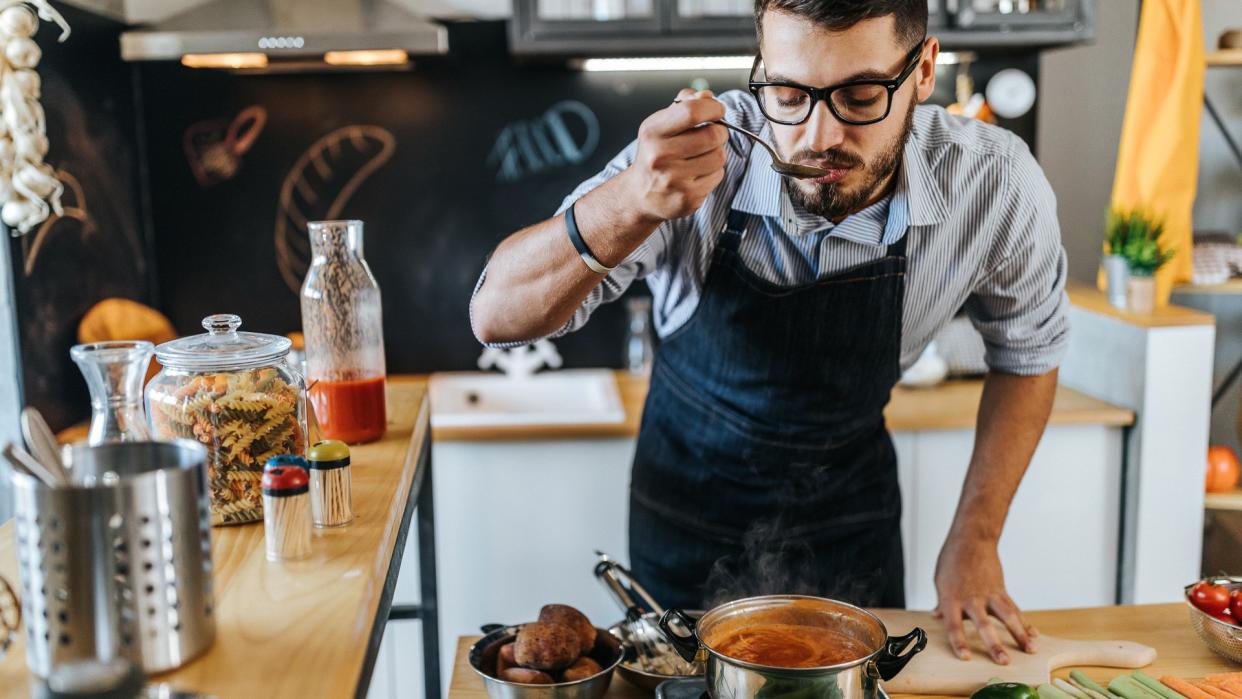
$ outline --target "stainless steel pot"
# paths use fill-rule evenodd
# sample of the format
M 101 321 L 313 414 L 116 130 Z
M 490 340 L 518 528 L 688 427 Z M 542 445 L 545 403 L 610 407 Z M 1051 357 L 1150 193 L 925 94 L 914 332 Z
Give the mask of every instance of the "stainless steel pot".
M 606 630 L 597 627 L 596 645 L 589 655 L 604 668 L 602 672 L 583 680 L 546 685 L 524 684 L 505 681 L 495 677 L 497 654 L 502 646 L 514 640 L 523 625 L 508 626 L 490 625 L 482 628 L 486 635 L 470 647 L 468 654 L 469 665 L 483 681 L 490 699 L 602 699 L 608 690 L 614 671 L 622 661 L 623 653 L 620 642 Z
M 874 615 L 850 604 L 823 598 L 793 595 L 771 595 L 738 600 L 713 608 L 697 621 L 678 609 L 668 610 L 661 619 L 660 628 L 686 660 L 705 662 L 707 687 L 712 699 L 876 699 L 879 691 L 878 681 L 892 679 L 927 643 L 926 633 L 918 627 L 902 637 L 890 637 L 882 622 Z M 835 665 L 807 668 L 789 668 L 756 664 L 725 656 L 711 646 L 715 632 L 774 623 L 820 626 L 844 635 L 862 645 L 868 651 L 861 657 Z M 674 623 L 690 630 L 688 635 L 677 634 Z

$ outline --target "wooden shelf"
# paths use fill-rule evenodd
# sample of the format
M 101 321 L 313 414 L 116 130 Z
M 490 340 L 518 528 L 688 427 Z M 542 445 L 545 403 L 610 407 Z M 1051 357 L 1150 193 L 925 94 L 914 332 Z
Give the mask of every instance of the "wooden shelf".
M 1222 49 L 1209 52 L 1206 57 L 1206 65 L 1209 67 L 1242 67 L 1242 49 Z
M 1204 503 L 1205 509 L 1213 510 L 1236 511 L 1242 511 L 1242 489 L 1234 489 L 1234 490 L 1222 493 L 1206 493 Z

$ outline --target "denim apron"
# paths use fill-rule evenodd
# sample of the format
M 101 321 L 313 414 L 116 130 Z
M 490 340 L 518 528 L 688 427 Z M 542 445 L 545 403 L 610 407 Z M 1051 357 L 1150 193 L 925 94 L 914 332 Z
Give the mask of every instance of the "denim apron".
M 632 470 L 629 524 L 631 571 L 665 607 L 704 608 L 732 599 L 761 594 L 806 594 L 829 597 L 865 606 L 904 607 L 904 582 L 896 455 L 881 414 L 900 375 L 899 364 L 907 237 L 888 247 L 885 257 L 803 286 L 784 288 L 758 277 L 746 267 L 738 252 L 750 214 L 732 209 L 720 235 L 694 317 L 658 346 Z

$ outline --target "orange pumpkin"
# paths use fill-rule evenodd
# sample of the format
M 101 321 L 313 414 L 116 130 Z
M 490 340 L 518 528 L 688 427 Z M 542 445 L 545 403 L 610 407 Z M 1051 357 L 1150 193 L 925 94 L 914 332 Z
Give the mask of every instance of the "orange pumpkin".
M 1240 474 L 1240 467 L 1238 459 L 1231 447 L 1220 445 L 1209 446 L 1207 457 L 1206 492 L 1212 493 L 1229 491 L 1237 486 Z

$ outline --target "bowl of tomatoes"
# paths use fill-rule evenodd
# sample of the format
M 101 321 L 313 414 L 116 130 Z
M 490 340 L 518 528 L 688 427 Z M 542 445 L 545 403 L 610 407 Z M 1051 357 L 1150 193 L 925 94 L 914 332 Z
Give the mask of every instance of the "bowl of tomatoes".
M 1219 576 L 1204 579 L 1186 586 L 1185 597 L 1189 608 L 1192 626 L 1200 637 L 1211 650 L 1235 663 L 1242 663 L 1242 577 Z

